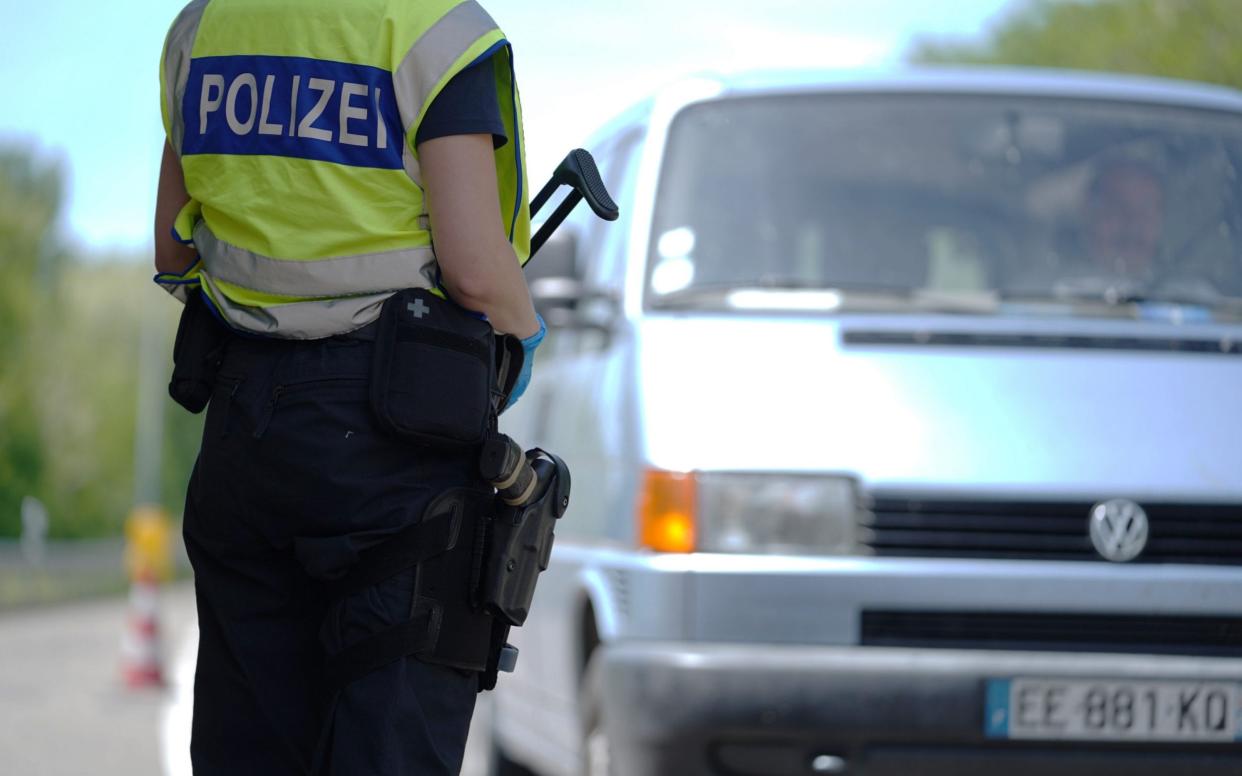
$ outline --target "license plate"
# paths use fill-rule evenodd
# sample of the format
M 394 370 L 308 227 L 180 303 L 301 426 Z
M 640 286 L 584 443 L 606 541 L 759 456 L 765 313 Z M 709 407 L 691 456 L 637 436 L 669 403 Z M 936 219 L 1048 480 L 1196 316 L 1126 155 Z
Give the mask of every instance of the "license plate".
M 989 679 L 986 686 L 985 731 L 988 738 L 1042 740 L 1123 740 L 1215 742 L 1242 741 L 1242 682 L 1148 681 L 1035 678 Z

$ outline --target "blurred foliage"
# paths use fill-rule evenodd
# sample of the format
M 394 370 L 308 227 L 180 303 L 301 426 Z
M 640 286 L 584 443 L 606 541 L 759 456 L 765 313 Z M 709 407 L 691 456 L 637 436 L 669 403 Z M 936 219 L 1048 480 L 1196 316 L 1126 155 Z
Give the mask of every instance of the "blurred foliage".
M 910 61 L 933 64 L 995 64 L 1070 68 L 1143 74 L 1202 81 L 1242 88 L 1242 3 L 1237 0 L 1028 0 L 1014 4 L 979 42 L 922 39 L 916 42 L 908 54 Z
M 118 534 L 133 501 L 134 424 L 137 410 L 138 340 L 142 326 L 156 327 L 163 345 L 156 357 L 171 369 L 171 341 L 180 307 L 151 283 L 147 261 L 73 256 L 58 238 L 58 216 L 63 189 L 60 169 L 21 149 L 0 149 L 0 364 L 0 537 L 21 534 L 20 504 L 24 496 L 36 496 L 49 508 L 51 538 L 69 538 Z M 196 452 L 202 419 L 187 415 L 166 398 L 159 407 L 165 418 L 161 501 L 174 514 L 180 514 L 185 483 Z

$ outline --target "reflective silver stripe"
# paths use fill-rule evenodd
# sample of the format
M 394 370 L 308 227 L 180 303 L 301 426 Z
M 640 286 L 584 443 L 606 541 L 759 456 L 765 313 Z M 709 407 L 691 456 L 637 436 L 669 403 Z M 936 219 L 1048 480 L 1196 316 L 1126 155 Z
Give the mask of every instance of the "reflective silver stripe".
M 167 49 L 164 64 L 165 99 L 169 113 L 172 135 L 171 141 L 174 151 L 180 156 L 184 131 L 184 118 L 182 114 L 182 106 L 189 77 L 192 51 L 201 19 L 209 0 L 195 0 L 184 8 L 171 27 L 166 42 Z
M 203 220 L 193 230 L 194 243 L 211 277 L 255 291 L 285 296 L 337 296 L 416 287 L 432 287 L 436 273 L 436 260 L 432 247 L 426 247 L 314 260 L 284 260 L 272 258 L 246 250 L 217 238 Z
M 184 284 L 161 282 L 158 278 L 155 282 L 176 299 L 184 304 L 187 300 L 187 286 Z
M 227 298 L 209 276 L 203 275 L 202 281 L 210 290 L 213 303 L 223 318 L 233 327 L 251 333 L 288 339 L 318 339 L 355 330 L 372 322 L 378 318 L 381 306 L 394 292 L 387 292 L 325 300 L 298 302 L 260 308 L 236 304 Z
M 498 28 L 489 14 L 473 0 L 466 0 L 453 8 L 424 33 L 411 47 L 394 74 L 395 95 L 407 136 L 435 87 L 461 56 L 475 41 Z M 406 170 L 415 183 L 422 186 L 417 165 L 406 144 Z
M 413 151 L 408 143 L 402 140 L 403 150 L 403 166 L 405 171 L 410 178 L 420 189 L 422 188 L 421 177 L 421 170 L 418 161 L 415 157 Z

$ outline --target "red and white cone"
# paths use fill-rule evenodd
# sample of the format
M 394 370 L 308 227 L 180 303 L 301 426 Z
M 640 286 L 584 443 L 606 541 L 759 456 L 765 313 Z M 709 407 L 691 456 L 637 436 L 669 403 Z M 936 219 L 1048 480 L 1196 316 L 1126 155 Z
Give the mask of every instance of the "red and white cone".
M 123 679 L 130 688 L 162 687 L 164 683 L 158 617 L 158 585 L 151 574 L 142 574 L 132 583 L 129 600 L 128 623 L 121 650 Z

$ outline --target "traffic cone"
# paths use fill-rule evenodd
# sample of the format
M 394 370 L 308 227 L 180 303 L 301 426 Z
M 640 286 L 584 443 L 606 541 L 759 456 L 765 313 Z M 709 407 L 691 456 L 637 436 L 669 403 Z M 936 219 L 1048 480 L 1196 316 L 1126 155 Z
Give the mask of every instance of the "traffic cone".
M 129 601 L 128 624 L 122 644 L 122 674 L 126 685 L 133 689 L 164 686 L 164 680 L 158 621 L 158 585 L 152 573 L 144 572 L 137 576 L 131 586 Z

